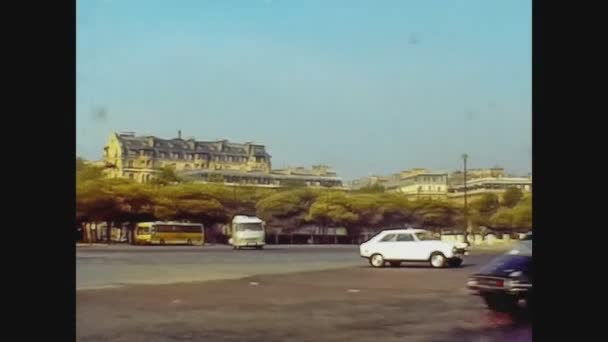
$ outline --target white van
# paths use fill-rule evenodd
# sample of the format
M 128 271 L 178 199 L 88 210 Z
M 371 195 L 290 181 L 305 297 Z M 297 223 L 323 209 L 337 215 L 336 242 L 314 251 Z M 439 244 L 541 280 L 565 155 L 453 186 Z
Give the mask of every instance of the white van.
M 240 249 L 244 247 L 250 247 L 258 249 L 262 249 L 265 244 L 265 236 L 264 221 L 257 217 L 253 216 L 237 215 L 232 220 L 229 233 L 230 237 L 229 242 L 233 247 L 235 249 Z

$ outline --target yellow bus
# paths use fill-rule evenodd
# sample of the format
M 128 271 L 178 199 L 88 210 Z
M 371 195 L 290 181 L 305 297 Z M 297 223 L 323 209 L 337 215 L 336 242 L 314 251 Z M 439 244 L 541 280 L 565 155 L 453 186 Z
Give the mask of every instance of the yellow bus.
M 145 222 L 137 224 L 135 234 L 135 244 L 158 244 L 162 245 L 173 244 L 200 245 L 204 244 L 204 228 L 202 224 L 190 223 L 166 222 Z

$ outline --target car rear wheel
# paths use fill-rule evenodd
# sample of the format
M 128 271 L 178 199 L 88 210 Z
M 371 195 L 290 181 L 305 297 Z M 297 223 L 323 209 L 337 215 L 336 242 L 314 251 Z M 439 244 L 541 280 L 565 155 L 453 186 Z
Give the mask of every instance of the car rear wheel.
M 193 244 L 191 239 L 187 239 L 187 243 L 186 241 L 187 245 L 192 245 Z
M 434 268 L 440 268 L 444 267 L 446 263 L 446 259 L 444 255 L 442 253 L 436 252 L 432 254 L 430 258 L 430 265 Z
M 385 261 L 382 255 L 380 254 L 375 254 L 370 257 L 370 264 L 374 267 L 379 268 L 384 266 Z

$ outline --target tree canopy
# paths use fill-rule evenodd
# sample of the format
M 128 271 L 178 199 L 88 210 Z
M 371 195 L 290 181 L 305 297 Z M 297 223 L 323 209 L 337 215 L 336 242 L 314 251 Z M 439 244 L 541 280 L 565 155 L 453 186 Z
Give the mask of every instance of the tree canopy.
M 270 225 L 283 227 L 287 231 L 293 231 L 304 224 L 313 224 L 322 227 L 345 227 L 349 234 L 356 234 L 362 229 L 367 228 L 411 225 L 432 229 L 458 229 L 464 227 L 463 206 L 448 201 L 432 200 L 409 200 L 400 194 L 384 192 L 379 188 L 348 192 L 321 188 L 298 187 L 264 188 L 241 186 L 229 186 L 219 183 L 205 183 L 183 182 L 169 169 L 162 170 L 160 180 L 153 184 L 142 184 L 124 179 L 105 179 L 101 168 L 76 160 L 76 219 L 80 222 L 138 222 L 152 220 L 184 220 L 208 224 L 229 222 L 232 216 L 239 213 L 256 214 Z M 496 194 L 490 193 L 471 203 L 470 215 L 475 225 L 508 230 L 532 230 L 532 195 L 520 196 L 513 190 L 508 190 L 501 201 Z

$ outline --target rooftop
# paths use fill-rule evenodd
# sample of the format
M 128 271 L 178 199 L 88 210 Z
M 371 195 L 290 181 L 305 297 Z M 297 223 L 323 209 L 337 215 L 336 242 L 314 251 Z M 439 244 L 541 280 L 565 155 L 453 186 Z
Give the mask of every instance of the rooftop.
M 215 154 L 236 155 L 249 155 L 269 157 L 264 145 L 249 143 L 237 143 L 222 139 L 214 141 L 198 141 L 192 138 L 185 140 L 180 137 L 171 139 L 165 139 L 154 136 L 137 136 L 133 133 L 124 134 L 124 133 L 115 134 L 123 147 L 133 150 L 154 150 L 172 152 L 190 152 L 194 153 L 198 152 Z

